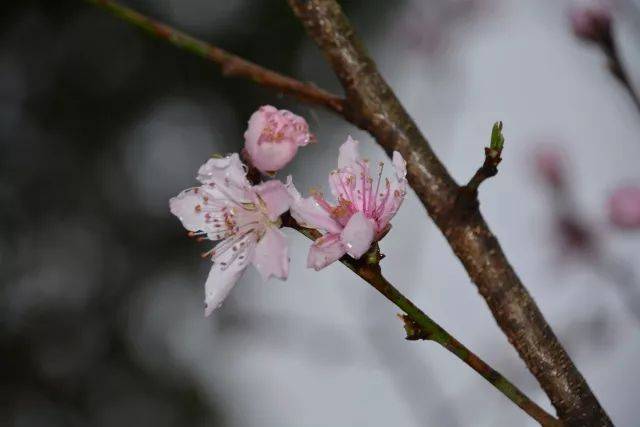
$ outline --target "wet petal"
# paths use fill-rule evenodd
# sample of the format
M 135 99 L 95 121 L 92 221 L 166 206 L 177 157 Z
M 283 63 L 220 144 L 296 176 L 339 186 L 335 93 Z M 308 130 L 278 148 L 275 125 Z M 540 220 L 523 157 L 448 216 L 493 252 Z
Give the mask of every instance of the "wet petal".
M 376 229 L 374 221 L 368 218 L 361 212 L 356 212 L 350 219 L 341 234 L 341 240 L 345 247 L 348 254 L 357 259 L 361 257 L 369 248 L 375 236 Z
M 339 150 L 338 168 L 353 167 L 354 163 L 355 165 L 359 159 L 358 146 L 358 141 L 354 139 L 349 135 L 345 143 L 343 143 Z
M 377 221 L 379 229 L 384 229 L 392 218 L 393 218 L 401 206 L 406 195 L 406 180 L 394 182 L 390 185 L 389 193 L 390 192 L 389 196 L 381 206 L 377 215 Z
M 340 234 L 330 234 L 317 239 L 310 248 L 307 260 L 307 267 L 312 268 L 318 271 L 341 258 L 346 253 L 345 248 L 340 239 Z
M 264 235 L 257 245 L 253 254 L 253 258 L 252 262 L 261 275 L 264 281 L 268 280 L 270 277 L 274 276 L 285 281 L 288 276 L 289 262 L 288 247 L 286 238 L 280 229 L 269 227 Z
M 198 188 L 184 190 L 177 196 L 169 200 L 170 212 L 180 219 L 185 229 L 189 231 L 208 231 L 212 228 L 205 222 L 205 215 L 202 208 L 204 202 L 202 198 L 202 191 Z
M 246 264 L 242 265 L 238 263 L 234 263 L 224 268 L 219 264 L 214 264 L 205 283 L 205 316 L 209 316 L 216 308 L 220 307 L 222 303 L 238 280 L 246 267 Z
M 281 142 L 264 142 L 260 144 L 258 149 L 254 153 L 250 153 L 252 163 L 256 168 L 264 173 L 270 173 L 275 172 L 285 167 L 287 164 L 291 162 L 297 153 L 298 146 L 291 142 L 283 141 Z
M 315 198 L 311 197 L 307 198 L 302 198 L 300 194 L 290 180 L 287 185 L 287 189 L 293 198 L 293 202 L 291 206 L 291 216 L 301 225 L 308 228 L 316 228 L 331 233 L 340 233 L 342 227 L 338 222 L 333 219 L 327 210 L 322 207 Z
M 356 176 L 351 172 L 334 170 L 329 176 L 329 184 L 331 192 L 336 199 L 337 200 L 345 200 L 350 201 L 355 198 L 356 190 L 355 192 Z
M 313 228 L 332 233 L 340 233 L 343 227 L 336 221 L 330 215 L 318 202 L 313 196 L 308 198 L 302 198 L 292 204 L 291 211 L 292 217 L 301 225 L 308 228 Z
M 406 168 L 406 162 L 398 151 L 394 151 L 392 160 L 395 171 L 396 177 L 399 180 L 405 180 L 407 171 Z
M 286 187 L 280 180 L 271 180 L 255 186 L 252 188 L 260 197 L 265 204 L 269 220 L 276 221 L 280 216 L 290 208 L 293 199 Z
M 230 155 L 222 158 L 211 158 L 198 170 L 198 180 L 203 183 L 209 183 L 214 182 L 218 185 L 227 185 L 234 188 L 248 188 L 250 185 L 246 177 L 246 168 L 240 159 L 238 153 L 234 153 Z
M 289 118 L 290 122 L 291 132 L 290 137 L 296 145 L 301 146 L 306 146 L 312 141 L 313 137 L 309 131 L 309 127 L 306 121 L 303 117 L 299 116 L 287 111 L 285 114 Z
M 237 242 L 236 249 L 232 249 L 234 245 L 229 243 L 229 239 L 220 242 L 216 248 L 215 256 L 213 256 L 214 264 L 205 283 L 205 316 L 209 316 L 214 310 L 220 306 L 244 271 L 249 264 L 254 252 L 256 244 L 255 236 L 252 234 L 248 234 Z
M 245 142 L 245 147 L 251 156 L 255 153 L 262 133 L 267 124 L 267 116 L 277 111 L 275 107 L 268 105 L 266 105 L 261 107 L 250 116 L 247 129 L 244 134 Z
M 265 173 L 274 172 L 286 166 L 294 157 L 299 146 L 307 145 L 311 138 L 308 125 L 304 119 L 287 110 L 278 110 L 271 106 L 263 106 L 252 114 L 248 124 L 248 128 L 245 134 L 245 148 L 251 159 L 252 164 L 258 169 Z

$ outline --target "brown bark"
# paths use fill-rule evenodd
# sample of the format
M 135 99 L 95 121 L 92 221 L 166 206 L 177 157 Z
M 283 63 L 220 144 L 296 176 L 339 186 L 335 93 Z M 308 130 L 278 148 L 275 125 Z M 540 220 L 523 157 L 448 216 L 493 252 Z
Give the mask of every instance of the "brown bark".
M 461 190 L 431 149 L 427 141 L 379 73 L 335 0 L 289 0 L 290 6 L 320 48 L 344 87 L 347 97 L 344 112 L 345 117 L 356 125 L 368 131 L 387 152 L 399 151 L 408 162 L 408 177 L 410 184 L 460 260 L 489 306 L 498 324 L 547 394 L 561 419 L 569 426 L 611 426 L 611 421 L 545 320 L 542 314 L 509 263 L 496 239 L 483 218 L 476 204 L 463 209 L 456 209 L 457 201 Z

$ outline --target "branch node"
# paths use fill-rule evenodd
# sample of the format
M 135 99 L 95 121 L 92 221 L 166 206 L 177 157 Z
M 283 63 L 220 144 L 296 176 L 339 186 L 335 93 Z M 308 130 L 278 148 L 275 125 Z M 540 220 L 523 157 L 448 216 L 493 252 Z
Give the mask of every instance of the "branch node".
M 415 341 L 420 340 L 430 340 L 431 337 L 429 333 L 424 332 L 422 328 L 413 320 L 407 315 L 398 313 L 397 316 L 399 319 L 403 321 L 403 324 L 406 334 L 405 340 Z
M 385 257 L 380 251 L 378 243 L 374 242 L 371 246 L 369 250 L 367 251 L 363 257 L 367 265 L 375 268 L 379 268 L 379 262 Z
M 503 125 L 500 120 L 493 125 L 491 136 L 490 145 L 484 148 L 485 158 L 482 166 L 476 172 L 470 180 L 465 186 L 460 187 L 456 208 L 459 208 L 461 212 L 468 211 L 470 207 L 475 207 L 479 204 L 477 198 L 479 186 L 486 180 L 498 174 L 498 166 L 502 160 L 501 155 L 504 145 L 504 137 L 502 133 Z

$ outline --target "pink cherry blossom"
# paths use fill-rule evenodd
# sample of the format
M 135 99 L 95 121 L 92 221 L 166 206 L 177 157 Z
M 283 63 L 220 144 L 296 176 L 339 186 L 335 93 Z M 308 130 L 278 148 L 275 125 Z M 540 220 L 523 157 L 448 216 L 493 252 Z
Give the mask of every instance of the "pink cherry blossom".
M 540 177 L 548 184 L 553 187 L 560 187 L 564 185 L 565 177 L 565 169 L 563 153 L 556 147 L 550 146 L 539 147 L 534 153 L 534 157 L 536 170 Z
M 286 110 L 279 110 L 272 106 L 266 104 L 253 113 L 248 123 L 248 128 L 244 135 L 245 141 L 245 148 L 254 166 L 263 173 L 272 173 L 283 168 L 294 158 L 299 146 L 306 146 L 311 140 L 311 136 L 308 125 L 305 119 Z
M 574 2 L 569 11 L 569 18 L 574 34 L 583 40 L 596 42 L 603 41 L 610 36 L 611 19 L 611 6 L 608 1 L 602 0 L 580 0 Z
M 610 221 L 615 225 L 621 228 L 640 228 L 640 187 L 636 186 L 625 186 L 615 190 L 608 201 L 609 215 Z
M 289 209 L 292 199 L 284 185 L 279 180 L 271 180 L 252 187 L 246 177 L 246 168 L 236 153 L 227 157 L 210 159 L 199 170 L 197 178 L 203 185 L 183 191 L 170 201 L 171 212 L 178 217 L 191 236 L 218 242 L 214 248 L 203 255 L 212 259 L 213 265 L 205 285 L 205 315 L 207 316 L 222 303 L 245 269 L 251 262 L 265 280 L 273 276 L 283 280 L 287 278 L 289 262 L 287 241 L 280 229 L 280 215 Z
M 329 174 L 329 184 L 337 203 L 333 205 L 326 201 L 321 194 L 317 192 L 308 198 L 303 198 L 294 186 L 289 182 L 287 186 L 294 200 L 291 209 L 291 214 L 302 226 L 318 229 L 324 233 L 322 237 L 316 240 L 311 247 L 308 255 L 307 266 L 319 270 L 337 260 L 346 253 L 355 258 L 361 258 L 373 242 L 383 237 L 390 227 L 389 222 L 401 205 L 406 193 L 406 163 L 398 152 L 393 153 L 393 162 L 396 178 L 392 181 L 387 178 L 382 181 L 383 163 L 379 163 L 376 180 L 371 177 L 368 160 L 360 159 L 357 149 L 358 142 L 349 137 L 339 150 L 338 168 Z

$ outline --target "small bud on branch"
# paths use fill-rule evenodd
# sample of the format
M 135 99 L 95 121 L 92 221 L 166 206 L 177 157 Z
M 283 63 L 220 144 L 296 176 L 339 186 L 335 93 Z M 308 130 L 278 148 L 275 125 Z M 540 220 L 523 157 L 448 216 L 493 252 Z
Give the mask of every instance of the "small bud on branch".
M 459 214 L 465 214 L 470 208 L 478 205 L 478 188 L 487 179 L 497 175 L 498 171 L 498 166 L 502 160 L 501 156 L 505 141 L 502 131 L 503 127 L 502 120 L 494 123 L 492 129 L 490 142 L 489 146 L 484 148 L 485 158 L 483 164 L 476 172 L 467 184 L 459 189 L 459 194 L 455 206 Z

